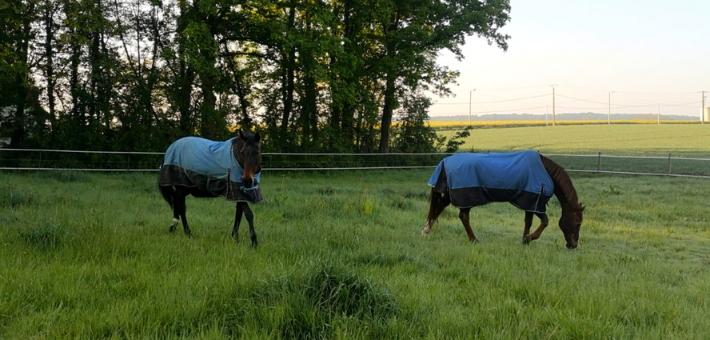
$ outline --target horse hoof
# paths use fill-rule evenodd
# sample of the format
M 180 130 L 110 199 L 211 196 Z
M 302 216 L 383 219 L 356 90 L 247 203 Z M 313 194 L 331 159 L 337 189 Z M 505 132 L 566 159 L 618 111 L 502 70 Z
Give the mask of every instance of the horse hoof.
M 479 243 L 478 239 L 474 238 L 475 239 L 470 239 L 470 241 L 472 244 L 476 244 Z
M 258 243 L 254 242 L 253 242 L 250 244 L 250 248 L 253 249 L 257 249 L 258 247 Z
M 175 232 L 176 228 L 176 226 L 175 225 L 171 225 L 169 228 L 169 232 L 171 233 Z
M 531 240 L 530 236 L 528 235 L 524 236 L 523 235 L 522 242 L 525 246 L 526 245 L 530 244 Z

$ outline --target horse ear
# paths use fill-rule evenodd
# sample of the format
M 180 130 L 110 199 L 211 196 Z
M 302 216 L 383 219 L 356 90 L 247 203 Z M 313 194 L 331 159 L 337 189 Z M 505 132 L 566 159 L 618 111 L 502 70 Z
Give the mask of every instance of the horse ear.
M 584 205 L 580 203 L 580 212 L 583 212 L 585 210 L 586 206 L 584 206 Z
M 260 141 L 260 137 L 258 132 L 254 134 L 254 141 L 257 143 L 261 142 Z
M 240 129 L 239 134 L 240 139 L 244 140 L 246 139 L 242 130 L 241 131 Z

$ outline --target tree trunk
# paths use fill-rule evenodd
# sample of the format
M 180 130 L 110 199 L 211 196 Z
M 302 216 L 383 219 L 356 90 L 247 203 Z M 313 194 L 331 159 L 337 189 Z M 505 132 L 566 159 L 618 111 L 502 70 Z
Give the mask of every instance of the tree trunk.
M 240 110 L 242 114 L 242 118 L 240 124 L 243 129 L 251 130 L 253 123 L 248 113 L 248 109 L 250 104 L 247 98 L 246 90 L 243 84 L 241 75 L 235 72 L 234 72 L 236 91 L 239 100 Z
M 215 80 L 213 75 L 209 74 L 209 71 L 200 72 L 201 88 L 203 96 L 203 100 L 201 108 L 201 128 L 200 135 L 209 139 L 214 139 L 217 137 L 218 127 L 216 108 L 216 97 L 214 91 Z
M 302 146 L 307 147 L 313 142 L 316 142 L 317 126 L 317 94 L 316 81 L 311 73 L 312 63 L 314 62 L 311 55 L 305 56 L 303 57 L 307 60 L 304 64 L 304 72 L 305 74 L 303 82 L 304 90 L 304 96 L 301 111 L 302 140 Z
M 44 21 L 45 19 L 45 52 L 46 64 L 45 75 L 47 79 L 47 91 L 49 115 L 50 122 L 52 131 L 56 131 L 55 98 L 55 87 L 56 81 L 54 78 L 54 60 L 53 45 L 52 45 L 54 30 L 53 15 L 54 9 L 51 0 L 47 0 L 45 3 Z
M 16 72 L 15 79 L 15 86 L 17 89 L 17 96 L 15 102 L 14 128 L 12 133 L 11 146 L 18 147 L 23 145 L 25 140 L 26 131 L 25 127 L 26 123 L 26 116 L 25 112 L 28 93 L 28 76 L 29 68 L 28 64 L 29 48 L 29 43 L 31 36 L 32 13 L 34 12 L 34 3 L 30 2 L 28 7 L 22 18 L 22 34 L 19 43 L 19 64 L 26 66 Z
M 175 99 L 179 113 L 179 129 L 182 135 L 186 136 L 194 134 L 194 129 L 191 111 L 192 85 L 194 78 L 194 72 L 187 64 L 183 55 L 180 55 L 178 75 L 175 80 L 176 92 L 177 95 Z
M 289 142 L 288 133 L 289 122 L 292 110 L 293 110 L 293 97 L 295 86 L 294 82 L 295 76 L 295 59 L 296 49 L 292 45 L 289 49 L 288 54 L 284 53 L 284 56 L 282 66 L 284 69 L 284 74 L 282 86 L 284 90 L 283 95 L 283 111 L 280 130 L 281 144 L 282 148 L 286 147 Z M 288 30 L 293 31 L 295 23 L 295 7 L 292 3 L 288 19 Z
M 387 78 L 385 92 L 385 98 L 381 123 L 381 135 L 379 147 L 379 152 L 384 153 L 389 153 L 390 127 L 392 119 L 392 114 L 396 104 L 395 92 L 396 75 L 393 71 L 387 74 Z

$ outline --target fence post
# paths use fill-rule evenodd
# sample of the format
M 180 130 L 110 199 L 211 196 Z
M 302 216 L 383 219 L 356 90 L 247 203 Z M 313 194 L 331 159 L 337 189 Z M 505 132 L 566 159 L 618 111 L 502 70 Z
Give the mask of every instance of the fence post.
M 671 155 L 671 153 L 669 153 L 668 158 L 668 175 L 670 175 L 672 170 Z
M 599 150 L 598 155 L 598 160 L 597 173 L 601 172 L 600 171 L 601 165 L 601 153 Z

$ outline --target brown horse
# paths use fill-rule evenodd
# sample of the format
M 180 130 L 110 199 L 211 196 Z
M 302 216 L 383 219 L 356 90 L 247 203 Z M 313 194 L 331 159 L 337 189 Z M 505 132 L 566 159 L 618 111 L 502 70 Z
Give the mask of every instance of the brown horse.
M 184 231 L 188 238 L 192 236 L 186 216 L 185 198 L 189 195 L 201 198 L 220 197 L 237 203 L 232 235 L 238 243 L 238 232 L 243 214 L 249 225 L 251 247 L 256 247 L 258 244 L 253 222 L 254 217 L 248 203 L 258 203 L 263 200 L 259 183 L 262 159 L 261 160 L 260 138 L 258 133 L 254 134 L 240 132 L 240 136 L 224 142 L 216 142 L 196 137 L 187 137 L 179 139 L 170 146 L 166 152 L 159 176 L 159 187 L 162 194 L 173 210 L 173 219 L 168 231 L 173 232 L 181 219 Z
M 460 204 L 453 203 L 459 210 L 459 217 L 468 235 L 470 241 L 474 242 L 478 241 L 471 228 L 469 218 L 471 207 L 492 202 L 509 202 L 525 211 L 525 225 L 522 239 L 524 244 L 528 244 L 533 240 L 538 239 L 543 231 L 548 226 L 549 219 L 545 211 L 545 206 L 549 197 L 543 197 L 544 185 L 540 189 L 540 181 L 535 183 L 537 192 L 523 192 L 521 188 L 517 190 L 500 190 L 485 186 L 475 188 L 451 189 L 449 183 L 452 179 L 447 179 L 447 173 L 443 160 L 440 165 L 430 181 L 432 187 L 429 199 L 430 206 L 425 226 L 421 232 L 427 237 L 434 223 L 446 207 L 453 202 L 452 198 Z M 559 222 L 559 227 L 563 233 L 566 241 L 566 248 L 573 249 L 578 246 L 579 232 L 583 219 L 584 206 L 579 203 L 577 193 L 567 172 L 559 165 L 548 158 L 531 151 L 526 151 L 535 153 L 534 158 L 539 158 L 554 187 L 554 194 L 558 199 L 562 210 Z M 465 159 L 460 156 L 460 164 L 451 163 L 451 167 L 458 166 L 462 163 L 466 163 L 462 167 L 477 168 L 484 168 L 488 166 L 486 158 L 473 158 Z M 506 171 L 520 167 L 503 159 L 504 170 L 497 169 L 493 174 L 488 176 L 508 177 Z M 542 221 L 539 226 L 534 232 L 530 233 L 534 214 Z M 450 171 L 448 175 L 457 174 L 461 176 L 462 172 Z M 524 166 L 523 173 L 528 172 L 528 166 Z M 505 154 L 490 154 L 494 155 L 507 155 Z

